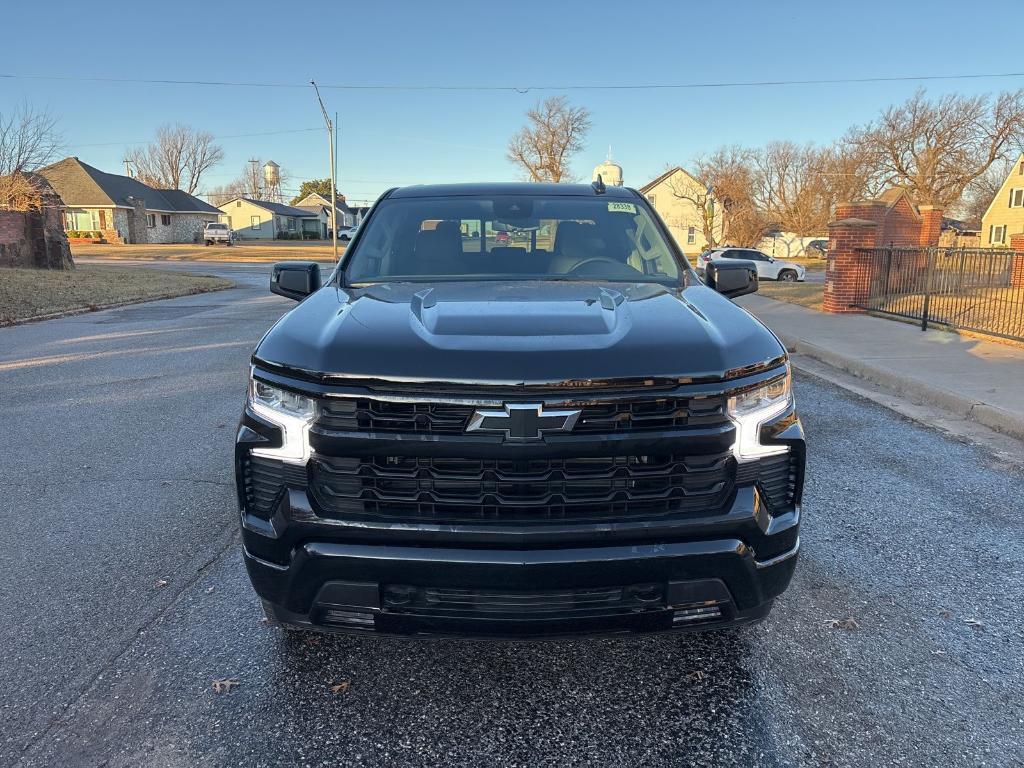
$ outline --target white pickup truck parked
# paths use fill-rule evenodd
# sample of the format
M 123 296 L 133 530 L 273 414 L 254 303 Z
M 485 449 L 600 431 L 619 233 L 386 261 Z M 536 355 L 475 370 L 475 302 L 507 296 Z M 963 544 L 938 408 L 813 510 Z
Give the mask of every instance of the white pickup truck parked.
M 204 228 L 203 237 L 206 247 L 217 243 L 224 244 L 229 246 L 233 244 L 234 235 L 233 231 L 229 225 L 225 223 L 207 223 Z

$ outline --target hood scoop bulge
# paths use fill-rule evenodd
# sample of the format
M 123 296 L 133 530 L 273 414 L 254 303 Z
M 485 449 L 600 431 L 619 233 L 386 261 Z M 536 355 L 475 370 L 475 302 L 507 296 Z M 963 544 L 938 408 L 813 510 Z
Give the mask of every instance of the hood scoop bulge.
M 569 301 L 537 298 L 473 300 L 464 299 L 444 300 L 433 287 L 415 293 L 410 303 L 411 319 L 430 335 L 440 336 L 522 337 L 608 335 L 615 331 L 624 310 L 625 296 L 617 291 L 590 287 L 586 294 Z

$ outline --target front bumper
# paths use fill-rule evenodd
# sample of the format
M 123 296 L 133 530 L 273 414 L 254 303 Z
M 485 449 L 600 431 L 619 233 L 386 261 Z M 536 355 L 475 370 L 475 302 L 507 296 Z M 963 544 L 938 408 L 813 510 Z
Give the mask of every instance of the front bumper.
M 304 629 L 409 636 L 541 637 L 708 629 L 752 622 L 764 618 L 791 579 L 798 553 L 805 448 L 801 424 L 792 410 L 762 428 L 762 441 L 788 445 L 788 476 L 736 469 L 734 486 L 721 506 L 662 517 L 610 516 L 595 521 L 500 518 L 473 520 L 407 520 L 378 515 L 330 516 L 306 482 L 313 477 L 311 468 L 292 467 L 299 474 L 281 479 L 286 487 L 260 515 L 247 508 L 245 460 L 251 448 L 280 438 L 275 428 L 247 410 L 240 426 L 236 451 L 244 558 L 252 583 L 272 621 Z M 651 454 L 673 452 L 674 446 L 706 444 L 712 454 L 733 442 L 731 429 L 698 428 L 603 437 L 598 444 L 586 434 L 519 448 L 471 444 L 461 436 L 443 440 L 350 434 L 314 444 L 315 452 L 337 451 L 339 455 L 392 454 L 486 453 L 501 456 L 516 451 L 539 455 L 578 455 L 587 450 Z M 424 480 L 426 490 L 440 488 L 433 480 Z M 779 503 L 781 482 L 786 500 Z
M 788 586 L 797 558 L 799 542 L 782 555 L 760 562 L 751 548 L 735 538 L 710 541 L 526 551 L 445 549 L 309 542 L 297 549 L 286 567 L 245 553 L 245 562 L 254 587 L 274 620 L 289 627 L 345 632 L 411 636 L 552 637 L 615 633 L 673 631 L 718 628 L 754 622 L 767 616 L 775 598 Z

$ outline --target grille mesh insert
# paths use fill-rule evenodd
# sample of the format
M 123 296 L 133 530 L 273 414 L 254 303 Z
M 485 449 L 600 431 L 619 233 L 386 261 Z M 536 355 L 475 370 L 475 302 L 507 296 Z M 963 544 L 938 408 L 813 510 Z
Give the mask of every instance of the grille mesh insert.
M 311 489 L 322 515 L 343 518 L 366 516 L 394 520 L 449 522 L 510 521 L 544 522 L 649 519 L 684 513 L 713 514 L 725 506 L 733 490 L 734 460 L 729 453 L 704 456 L 626 456 L 509 460 L 499 459 L 403 457 L 344 458 L 318 457 L 312 462 Z

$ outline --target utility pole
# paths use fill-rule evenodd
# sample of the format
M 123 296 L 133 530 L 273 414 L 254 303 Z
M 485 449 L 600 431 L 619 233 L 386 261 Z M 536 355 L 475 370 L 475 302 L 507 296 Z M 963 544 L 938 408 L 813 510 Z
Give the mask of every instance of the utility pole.
M 333 254 L 335 265 L 338 261 L 338 240 L 337 203 L 335 151 L 336 138 L 334 125 L 325 108 L 315 81 L 311 80 L 310 82 L 314 89 L 324 118 L 327 130 L 331 171 L 331 199 L 332 209 L 331 213 Z
M 262 184 L 259 183 L 259 173 L 258 169 L 259 159 L 253 158 L 248 160 L 251 166 L 249 181 L 249 193 L 253 199 L 261 200 L 263 198 L 262 189 Z

